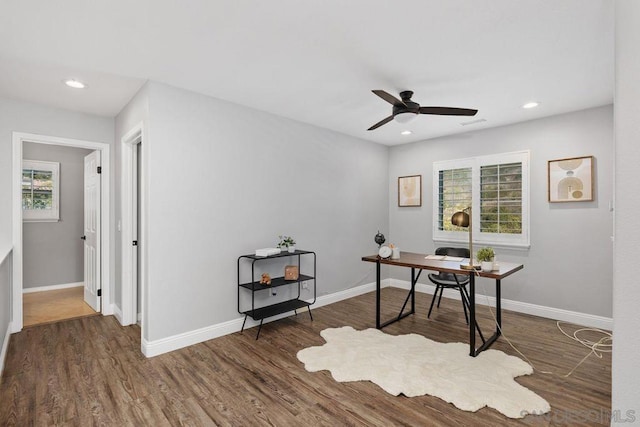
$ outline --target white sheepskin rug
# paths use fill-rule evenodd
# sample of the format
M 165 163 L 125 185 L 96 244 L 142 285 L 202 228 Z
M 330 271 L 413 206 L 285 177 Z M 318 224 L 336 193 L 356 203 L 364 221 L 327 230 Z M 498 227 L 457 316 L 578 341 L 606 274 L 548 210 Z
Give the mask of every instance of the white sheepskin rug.
M 541 414 L 550 411 L 550 405 L 546 400 L 514 381 L 516 376 L 533 374 L 532 367 L 520 359 L 497 350 L 486 350 L 474 358 L 468 355 L 469 345 L 461 343 L 439 343 L 416 334 L 393 336 L 376 329 L 357 331 L 350 326 L 322 330 L 321 336 L 326 340 L 326 344 L 301 350 L 296 355 L 310 373 L 328 369 L 336 381 L 343 382 L 369 380 L 394 396 L 401 394 L 412 397 L 428 394 L 440 398 L 462 410 L 474 412 L 486 406 L 493 408 L 510 418 L 521 418 L 530 413 Z

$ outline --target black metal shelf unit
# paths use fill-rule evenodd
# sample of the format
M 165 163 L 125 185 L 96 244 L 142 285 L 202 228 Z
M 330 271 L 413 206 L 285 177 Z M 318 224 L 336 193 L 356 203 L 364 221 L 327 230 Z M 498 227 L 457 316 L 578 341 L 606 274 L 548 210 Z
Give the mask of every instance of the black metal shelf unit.
M 238 308 L 238 312 L 245 315 L 241 331 L 243 331 L 248 316 L 255 320 L 261 320 L 256 337 L 258 340 L 263 320 L 266 318 L 292 311 L 297 315 L 297 310 L 302 308 L 307 307 L 311 320 L 313 320 L 310 309 L 310 306 L 316 302 L 316 256 L 315 252 L 302 250 L 296 250 L 293 252 L 284 251 L 279 254 L 263 257 L 252 254 L 239 256 L 237 263 L 238 285 L 238 296 L 237 300 Z M 299 274 L 297 280 L 287 280 L 283 277 L 277 277 L 271 278 L 271 285 L 260 284 L 259 277 L 256 281 L 256 263 L 261 261 L 270 260 L 284 257 L 295 257 L 297 262 L 298 270 Z M 297 297 L 289 300 L 259 307 L 255 306 L 255 292 L 269 291 L 275 287 L 294 285 L 297 289 Z M 303 281 L 309 283 L 313 280 L 313 301 L 301 299 L 301 285 Z M 312 256 L 313 260 L 313 270 L 311 275 L 301 273 L 301 256 Z M 242 288 L 251 292 L 251 309 L 242 310 L 240 306 L 240 294 Z M 250 262 L 251 268 L 251 282 L 241 283 L 241 268 L 247 268 Z

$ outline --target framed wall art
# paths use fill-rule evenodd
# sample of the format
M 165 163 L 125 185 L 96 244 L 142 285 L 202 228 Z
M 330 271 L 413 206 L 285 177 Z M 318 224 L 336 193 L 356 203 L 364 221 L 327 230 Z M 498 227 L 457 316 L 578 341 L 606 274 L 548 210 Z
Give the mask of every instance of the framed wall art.
M 422 205 L 422 175 L 414 175 L 412 176 L 404 176 L 398 178 L 398 207 L 416 207 Z
M 594 160 L 593 156 L 585 156 L 548 161 L 548 200 L 550 203 L 559 202 L 569 202 L 592 201 L 594 200 L 593 176 Z

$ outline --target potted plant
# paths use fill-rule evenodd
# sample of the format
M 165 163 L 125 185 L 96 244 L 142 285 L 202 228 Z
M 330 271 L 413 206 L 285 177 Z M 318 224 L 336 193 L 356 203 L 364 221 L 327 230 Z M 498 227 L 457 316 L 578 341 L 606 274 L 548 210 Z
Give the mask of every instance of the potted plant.
M 479 249 L 476 255 L 477 260 L 481 262 L 481 269 L 485 272 L 489 272 L 493 270 L 493 263 L 495 255 L 493 248 L 489 247 Z
M 277 246 L 277 247 L 282 249 L 285 248 L 291 253 L 295 253 L 295 246 L 296 242 L 295 241 L 292 237 L 283 235 L 279 236 L 280 241 Z

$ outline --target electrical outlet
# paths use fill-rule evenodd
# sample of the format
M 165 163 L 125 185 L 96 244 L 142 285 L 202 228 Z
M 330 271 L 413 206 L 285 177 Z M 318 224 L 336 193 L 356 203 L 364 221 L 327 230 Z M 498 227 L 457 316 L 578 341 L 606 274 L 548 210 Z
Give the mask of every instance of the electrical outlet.
M 303 281 L 302 284 L 302 288 L 304 289 L 308 289 L 308 285 L 307 281 Z

